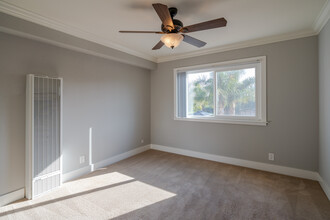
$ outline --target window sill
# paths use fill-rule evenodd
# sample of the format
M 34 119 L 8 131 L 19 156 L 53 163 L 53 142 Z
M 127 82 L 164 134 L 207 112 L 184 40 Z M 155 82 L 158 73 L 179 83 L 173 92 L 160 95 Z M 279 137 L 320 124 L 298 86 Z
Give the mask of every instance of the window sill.
M 230 124 L 245 125 L 265 126 L 267 126 L 269 122 L 262 121 L 248 120 L 221 120 L 217 119 L 199 118 L 179 118 L 175 117 L 174 120 L 181 121 L 199 122 L 214 123 Z

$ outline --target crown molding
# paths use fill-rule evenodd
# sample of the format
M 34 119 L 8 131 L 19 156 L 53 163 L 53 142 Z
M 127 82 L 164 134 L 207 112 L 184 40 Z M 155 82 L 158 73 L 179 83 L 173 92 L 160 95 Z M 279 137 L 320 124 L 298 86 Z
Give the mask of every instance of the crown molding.
M 326 25 L 330 18 L 330 0 L 327 0 L 321 10 L 318 16 L 314 22 L 313 27 L 316 33 L 319 34 L 325 25 Z
M 163 56 L 157 58 L 153 56 L 133 50 L 96 35 L 53 19 L 47 18 L 38 14 L 6 2 L 0 1 L 0 12 L 8 14 L 37 24 L 81 38 L 120 51 L 157 63 L 159 63 L 188 58 L 211 54 L 233 50 L 256 46 L 283 41 L 306 37 L 317 35 L 322 29 L 330 18 L 330 0 L 327 0 L 321 10 L 316 20 L 314 21 L 313 26 L 310 30 L 301 31 L 292 33 L 268 37 L 245 41 L 217 47 L 173 55 Z
M 114 56 L 107 55 L 102 53 L 96 52 L 92 50 L 85 49 L 81 47 L 74 46 L 70 44 L 61 43 L 57 41 L 51 40 L 47 38 L 40 37 L 23 32 L 3 27 L 0 26 L 0 32 L 1 32 L 13 35 L 24 38 L 33 40 L 62 48 L 67 49 L 78 52 L 94 56 L 110 60 L 117 61 L 123 63 L 148 69 L 152 69 L 152 68 L 142 65 L 137 64 L 133 64 L 129 61 L 125 59 L 121 59 Z
M 51 19 L 30 11 L 6 2 L 0 1 L 0 12 L 2 12 L 22 19 L 28 21 L 50 28 L 59 31 L 72 35 L 79 38 L 103 45 L 104 46 L 124 52 L 128 54 L 133 55 L 156 63 L 156 58 L 150 55 L 145 54 L 128 48 L 96 35 L 73 26 L 68 25 L 54 19 Z
M 160 57 L 157 59 L 157 63 L 172 61 L 180 59 L 190 58 L 200 56 L 228 51 L 245 48 L 250 47 L 263 45 L 273 43 L 300 38 L 312 36 L 317 35 L 317 33 L 313 30 L 308 30 L 306 31 L 296 32 L 292 33 L 262 38 L 236 43 L 221 46 L 208 49 L 205 49 L 192 52 L 179 54 L 175 55 L 165 56 Z

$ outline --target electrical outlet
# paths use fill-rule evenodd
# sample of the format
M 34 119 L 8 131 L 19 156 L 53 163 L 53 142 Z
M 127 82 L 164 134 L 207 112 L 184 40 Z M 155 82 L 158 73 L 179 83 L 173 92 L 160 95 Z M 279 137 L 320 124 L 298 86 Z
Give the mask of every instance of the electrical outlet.
M 85 156 L 83 155 L 81 156 L 80 157 L 80 161 L 79 159 L 80 163 L 80 164 L 85 163 Z
M 144 142 L 144 139 L 141 139 L 141 144 L 145 143 Z
M 275 159 L 275 154 L 274 153 L 270 153 L 268 154 L 268 158 L 270 161 L 274 161 Z

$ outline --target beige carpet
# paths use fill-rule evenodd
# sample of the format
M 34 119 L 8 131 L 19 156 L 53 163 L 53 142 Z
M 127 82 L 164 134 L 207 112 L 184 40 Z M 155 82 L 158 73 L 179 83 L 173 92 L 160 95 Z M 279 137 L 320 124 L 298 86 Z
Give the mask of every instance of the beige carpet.
M 150 150 L 105 168 L 96 171 L 77 180 L 66 183 L 60 188 L 32 201 L 23 200 L 13 204 L 0 208 L 0 219 L 172 219 L 245 219 L 330 219 L 330 203 L 318 182 L 234 166 L 157 151 Z

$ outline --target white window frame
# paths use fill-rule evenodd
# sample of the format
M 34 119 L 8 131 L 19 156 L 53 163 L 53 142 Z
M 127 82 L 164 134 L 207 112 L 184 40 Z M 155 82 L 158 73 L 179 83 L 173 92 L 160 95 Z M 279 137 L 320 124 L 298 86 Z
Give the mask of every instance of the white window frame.
M 261 57 L 256 57 L 223 62 L 201 65 L 185 67 L 178 68 L 174 69 L 174 120 L 187 121 L 205 122 L 218 123 L 237 124 L 250 125 L 259 125 L 263 126 L 267 125 L 267 113 L 266 106 L 267 108 L 266 91 L 266 56 L 259 56 Z M 233 116 L 217 115 L 216 100 L 216 80 L 214 80 L 214 116 L 207 117 L 207 116 L 199 117 L 201 116 L 178 117 L 177 95 L 177 74 L 181 72 L 186 72 L 187 74 L 191 74 L 194 72 L 202 72 L 209 71 L 213 72 L 214 79 L 216 79 L 216 72 L 228 70 L 236 70 L 240 68 L 248 68 L 251 67 L 256 68 L 256 116 Z M 186 96 L 188 95 L 187 92 L 188 86 L 186 86 Z M 188 107 L 187 103 L 185 107 Z M 185 100 L 188 102 L 188 99 Z

